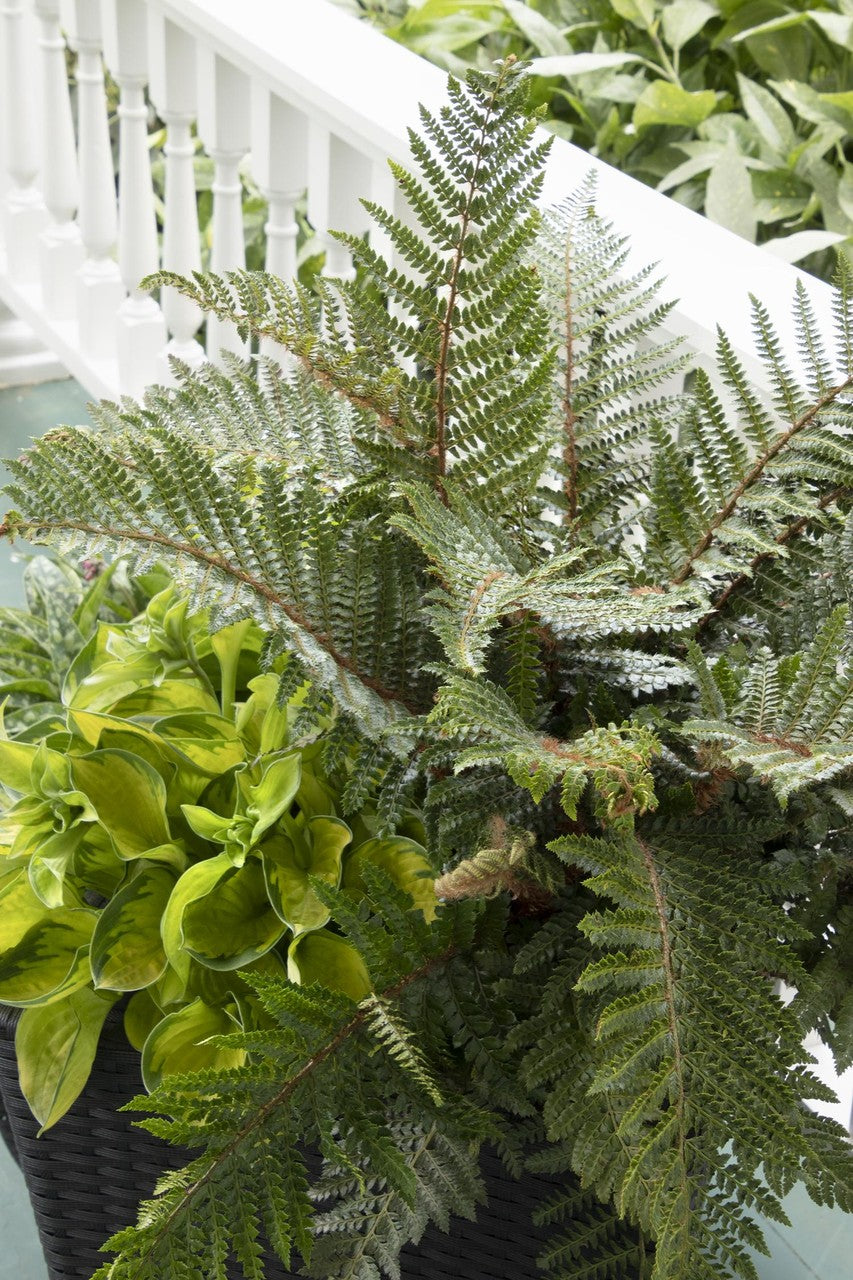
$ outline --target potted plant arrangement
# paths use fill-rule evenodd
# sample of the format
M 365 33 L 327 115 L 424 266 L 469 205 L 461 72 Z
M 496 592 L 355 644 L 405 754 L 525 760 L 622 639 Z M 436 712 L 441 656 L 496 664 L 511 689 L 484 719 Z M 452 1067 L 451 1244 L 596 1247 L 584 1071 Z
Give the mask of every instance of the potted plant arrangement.
M 22 739 L 36 738 L 61 724 L 61 684 L 74 657 L 100 618 L 121 621 L 137 615 L 153 587 L 128 577 L 125 564 L 119 560 L 109 567 L 97 560 L 86 560 L 80 567 L 56 557 L 32 556 L 23 572 L 26 607 L 0 607 L 0 696 L 5 732 Z M 0 1097 L 0 1134 L 15 1157 L 16 1149 Z
M 547 148 L 527 115 L 524 71 L 509 59 L 492 74 L 474 72 L 411 140 L 416 172 L 394 169 L 409 217 L 368 206 L 404 265 L 391 266 L 361 239 L 343 237 L 361 270 L 356 282 L 320 281 L 315 295 L 255 272 L 167 282 L 242 332 L 282 343 L 301 367 L 286 378 L 271 362 L 179 371 L 178 390 L 151 389 L 143 407 L 102 405 L 93 430 L 65 428 L 38 441 L 14 467 L 7 534 L 158 556 L 210 617 L 196 650 L 219 660 L 264 629 L 267 672 L 238 703 L 223 673 L 220 706 L 179 702 L 200 676 L 184 669 L 176 702 L 101 704 L 95 650 L 81 658 L 82 706 L 67 692 L 69 727 L 91 753 L 126 753 L 181 804 L 154 804 L 146 851 L 176 846 L 194 865 L 154 856 L 151 876 L 255 876 L 251 938 L 216 1016 L 193 1036 L 183 1075 L 166 1074 L 150 1051 L 145 1130 L 196 1153 L 113 1239 L 98 1280 L 264 1276 L 266 1247 L 286 1266 L 322 1278 L 534 1276 L 540 1267 L 559 1279 L 756 1280 L 754 1252 L 765 1247 L 756 1214 L 784 1221 L 783 1196 L 798 1181 L 820 1202 L 853 1209 L 853 1154 L 845 1132 L 804 1105 L 828 1093 L 810 1071 L 803 1035 L 817 1027 L 843 1067 L 853 1057 L 853 788 L 853 689 L 848 628 L 853 480 L 853 324 L 848 276 L 839 279 L 832 351 L 802 291 L 794 301 L 803 372 L 791 369 L 765 309 L 755 303 L 755 329 L 772 396 L 758 394 L 723 334 L 717 382 L 699 368 L 681 393 L 665 392 L 688 361 L 657 333 L 667 310 L 651 273 L 625 273 L 625 241 L 596 212 L 591 187 L 543 218 L 536 210 Z M 174 887 L 159 911 L 162 963 L 207 966 L 245 938 L 214 902 L 169 913 Z M 360 849 L 384 839 L 387 857 L 339 854 L 334 838 L 284 879 L 308 917 L 291 919 L 267 872 L 301 813 L 348 825 Z M 241 785 L 220 780 L 249 719 L 254 752 L 281 752 L 266 828 Z M 161 728 L 211 716 L 218 760 L 195 795 L 176 754 L 209 733 Z M 169 1019 L 158 976 L 127 1007 L 156 1046 Z M 283 777 L 294 754 L 333 796 L 302 793 Z M 266 954 L 287 955 L 287 967 L 257 963 L 264 919 L 286 931 Z M 102 889 L 121 932 L 125 881 Z M 436 1244 L 457 1214 L 480 1220 Z M 324 931 L 346 963 L 313 952 Z M 495 1217 L 508 1219 L 507 1248 L 494 1248 Z M 775 992 L 781 979 L 797 989 L 788 1005 Z M 423 840 L 409 844 L 416 813 L 423 814 Z
M 348 825 L 337 814 L 347 779 L 347 752 L 337 752 L 331 773 L 323 765 L 324 739 L 333 721 L 300 673 L 283 701 L 286 658 L 260 673 L 261 631 L 249 620 L 210 634 L 205 615 L 192 615 L 170 582 L 132 622 L 101 622 L 67 668 L 58 707 L 35 729 L 0 740 L 0 775 L 17 797 L 0 819 L 0 839 L 5 849 L 0 886 L 3 920 L 0 1004 L 6 1008 L 8 1092 L 15 1144 L 25 1165 L 41 1163 L 33 1118 L 44 1133 L 61 1121 L 87 1084 L 112 1009 L 124 1076 L 112 1081 L 111 1105 L 127 1101 L 141 1084 L 152 1090 L 169 1075 L 244 1063 L 246 1051 L 217 1049 L 211 1038 L 236 1028 L 254 1032 L 270 1022 L 243 973 L 262 972 L 301 983 L 319 978 L 358 1001 L 370 988 L 358 953 L 329 926 L 330 913 L 311 890 L 311 878 L 357 890 L 366 862 L 384 865 L 430 916 L 435 899 L 422 846 L 401 834 L 390 840 L 374 837 L 375 816 L 366 804 Z M 53 1249 L 70 1255 L 74 1274 L 92 1274 L 104 1223 L 78 1231 L 73 1219 L 58 1230 L 56 1207 L 35 1203 Z M 150 1191 L 163 1145 L 151 1142 Z M 69 1135 L 57 1134 L 68 1174 Z M 140 1189 L 132 1184 L 124 1212 L 135 1209 Z M 114 1224 L 121 1225 L 121 1206 L 112 1205 Z M 71 1210 L 79 1215 L 79 1184 Z

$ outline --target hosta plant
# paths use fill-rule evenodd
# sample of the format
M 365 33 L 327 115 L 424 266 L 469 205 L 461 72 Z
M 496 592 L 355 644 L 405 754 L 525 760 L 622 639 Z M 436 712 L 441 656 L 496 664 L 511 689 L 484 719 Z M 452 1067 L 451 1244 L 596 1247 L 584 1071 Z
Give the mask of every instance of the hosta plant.
M 289 975 L 296 982 L 322 980 L 359 1000 L 371 987 L 359 955 L 329 927 L 330 911 L 312 890 L 312 877 L 331 887 L 360 885 L 365 863 L 388 865 L 430 914 L 432 890 L 418 878 L 428 867 L 419 845 L 406 837 L 375 838 L 376 819 L 367 806 L 348 823 L 339 816 L 347 777 L 345 754 L 330 772 L 323 763 L 324 733 L 333 723 L 301 677 L 281 701 L 282 670 L 259 672 L 260 631 L 247 621 L 209 635 L 204 615 L 191 615 L 171 584 L 153 599 L 142 617 L 126 625 L 101 623 L 71 664 L 62 688 L 62 708 L 44 735 L 0 739 L 0 776 L 9 795 L 0 823 L 0 1002 L 23 1009 L 15 1038 L 22 1091 L 44 1128 L 60 1120 L 86 1082 L 107 1012 L 122 999 L 128 1040 L 141 1052 L 143 1078 L 150 1088 L 177 1071 L 243 1063 L 246 1050 L 219 1050 L 209 1038 L 230 1029 L 256 1030 L 269 1022 L 244 974 Z
M 3 703 L 6 732 L 18 737 L 39 737 L 59 724 L 62 716 L 61 687 L 70 664 L 101 620 L 127 621 L 140 613 L 150 596 L 167 584 L 166 574 L 155 572 L 142 579 L 132 578 L 120 559 L 108 566 L 98 559 L 85 560 L 79 567 L 58 557 L 34 556 L 24 568 L 25 607 L 0 606 L 0 699 Z
M 274 363 L 176 370 L 178 390 L 151 390 L 144 405 L 102 405 L 93 430 L 62 429 L 15 463 L 6 533 L 163 557 L 224 630 L 252 618 L 272 632 L 267 657 L 287 656 L 285 697 L 299 671 L 335 704 L 334 755 L 346 754 L 351 811 L 368 798 L 383 830 L 399 829 L 408 804 L 422 807 L 438 902 L 433 915 L 395 882 L 396 858 L 361 866 L 358 883 L 309 878 L 310 890 L 365 968 L 366 993 L 264 972 L 242 974 L 265 1018 L 216 1038 L 218 1051 L 249 1055 L 240 1067 L 166 1079 L 141 1106 L 153 1131 L 200 1150 L 186 1172 L 166 1179 L 99 1274 L 117 1280 L 224 1274 L 230 1252 L 250 1277 L 262 1275 L 261 1234 L 285 1261 L 298 1252 L 312 1276 L 351 1280 L 398 1275 L 401 1246 L 477 1205 L 479 1147 L 492 1143 L 513 1175 L 526 1164 L 560 1180 L 536 1214 L 554 1232 L 541 1264 L 554 1278 L 756 1279 L 754 1252 L 765 1247 L 756 1214 L 784 1221 L 783 1197 L 799 1181 L 818 1202 L 853 1209 L 853 1153 L 843 1129 L 805 1105 L 829 1093 L 812 1072 L 803 1037 L 816 1027 L 844 1066 L 853 1056 L 853 691 L 848 626 L 853 520 L 853 324 L 850 279 L 840 276 L 834 318 L 815 315 L 804 291 L 793 300 L 802 358 L 795 372 L 760 301 L 753 316 L 769 394 L 756 392 L 724 334 L 715 378 L 700 369 L 677 391 L 690 358 L 659 334 L 668 309 L 651 272 L 626 275 L 624 239 L 597 213 L 591 188 L 542 216 L 537 201 L 548 146 L 526 115 L 525 75 L 511 62 L 449 87 L 449 105 L 411 138 L 415 172 L 395 166 L 406 217 L 367 206 L 396 251 L 392 266 L 365 241 L 343 237 L 361 272 L 354 282 L 321 280 L 317 295 L 256 273 L 186 281 L 164 276 L 209 312 L 289 349 L 299 370 L 284 375 Z M 222 839 L 203 798 L 186 818 L 194 836 Z M 240 826 L 220 847 L 240 847 Z

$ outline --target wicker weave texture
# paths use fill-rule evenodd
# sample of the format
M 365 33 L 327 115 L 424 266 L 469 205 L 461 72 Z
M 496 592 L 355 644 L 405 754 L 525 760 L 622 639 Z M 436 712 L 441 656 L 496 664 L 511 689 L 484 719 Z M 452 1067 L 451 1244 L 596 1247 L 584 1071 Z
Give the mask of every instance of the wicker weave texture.
M 132 1117 L 118 1108 L 141 1089 L 138 1054 L 129 1048 L 118 1019 L 107 1024 L 88 1086 L 67 1115 L 41 1138 L 18 1085 L 13 1039 L 18 1011 L 0 1007 L 0 1096 L 7 1112 L 32 1205 L 51 1280 L 88 1280 L 105 1258 L 98 1247 L 110 1234 L 135 1220 L 138 1200 L 149 1195 L 162 1169 L 180 1167 L 190 1156 L 133 1126 Z M 497 1158 L 486 1152 L 481 1163 L 489 1201 L 479 1209 L 476 1223 L 456 1219 L 449 1236 L 430 1226 L 417 1247 L 408 1246 L 402 1256 L 402 1280 L 542 1280 L 534 1259 L 542 1246 L 542 1235 L 531 1227 L 531 1210 L 554 1190 L 554 1182 L 539 1176 L 510 1181 Z M 275 1259 L 267 1263 L 268 1280 L 297 1280 Z M 241 1280 L 241 1269 L 234 1267 L 234 1280 Z

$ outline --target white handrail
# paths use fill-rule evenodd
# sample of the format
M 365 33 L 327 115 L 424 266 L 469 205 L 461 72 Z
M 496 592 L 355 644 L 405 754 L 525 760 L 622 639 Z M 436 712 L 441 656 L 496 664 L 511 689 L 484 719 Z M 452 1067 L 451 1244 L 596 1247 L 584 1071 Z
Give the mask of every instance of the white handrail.
M 408 160 L 408 126 L 417 126 L 419 102 L 434 110 L 445 101 L 445 73 L 324 0 L 60 0 L 69 42 L 83 54 L 77 95 L 81 230 L 89 261 L 80 269 L 79 314 L 68 319 L 48 305 L 50 280 L 40 279 L 13 248 L 21 239 L 21 184 L 26 182 L 28 236 L 44 235 L 38 193 L 30 183 L 41 156 L 56 153 L 38 146 L 30 163 L 17 141 L 6 164 L 17 180 L 7 198 L 7 240 L 15 260 L 0 258 L 0 298 L 34 327 L 42 339 L 95 396 L 137 390 L 152 366 L 152 342 L 164 342 L 156 312 L 143 316 L 130 278 L 135 264 L 152 261 L 150 230 L 153 207 L 137 128 L 144 59 L 134 61 L 141 4 L 146 8 L 151 92 L 169 127 L 165 244 L 169 264 L 195 265 L 187 130 L 198 102 L 200 134 L 215 165 L 213 263 L 223 268 L 240 263 L 242 248 L 236 168 L 249 147 L 256 180 L 270 201 L 268 266 L 280 270 L 293 262 L 293 210 L 300 188 L 307 186 L 310 215 L 321 238 L 333 225 L 359 231 L 366 225 L 357 197 L 366 194 L 385 201 L 389 193 L 386 159 Z M 798 357 L 789 318 L 795 285 L 802 281 L 823 324 L 830 327 L 830 288 L 558 138 L 553 141 L 543 199 L 550 204 L 570 195 L 591 169 L 597 173 L 600 211 L 631 237 L 631 266 L 658 262 L 676 304 L 668 324 L 687 341 L 700 363 L 711 360 L 718 323 L 756 374 L 748 295 L 751 291 L 768 306 L 793 360 Z M 133 177 L 134 191 L 118 229 L 122 277 L 108 255 L 106 216 L 115 217 L 112 196 L 106 186 L 105 118 L 99 80 L 101 37 L 97 15 L 104 15 L 109 69 L 122 87 L 123 134 L 120 169 Z M 0 86 L 0 111 L 32 121 L 56 110 L 56 87 L 17 75 Z M 51 12 L 47 0 L 1 0 L 10 68 L 22 39 L 20 8 Z M 172 350 L 196 351 L 192 337 L 197 320 L 165 298 Z M 329 255 L 329 269 L 346 273 L 350 263 L 336 246 Z M 196 80 L 189 93 L 180 91 L 184 69 Z M 21 94 L 41 95 L 41 101 L 15 102 Z M 162 349 L 154 362 L 159 375 L 165 367 Z

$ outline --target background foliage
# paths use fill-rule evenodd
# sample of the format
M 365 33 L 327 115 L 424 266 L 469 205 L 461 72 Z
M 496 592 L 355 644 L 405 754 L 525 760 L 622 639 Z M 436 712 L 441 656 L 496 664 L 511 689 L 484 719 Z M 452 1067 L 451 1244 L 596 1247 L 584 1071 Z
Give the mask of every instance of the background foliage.
M 546 108 L 549 127 L 580 146 L 747 238 L 829 279 L 838 251 L 853 257 L 853 2 L 844 0 L 613 0 L 338 0 L 420 54 L 456 73 L 512 52 L 533 59 L 534 100 Z

